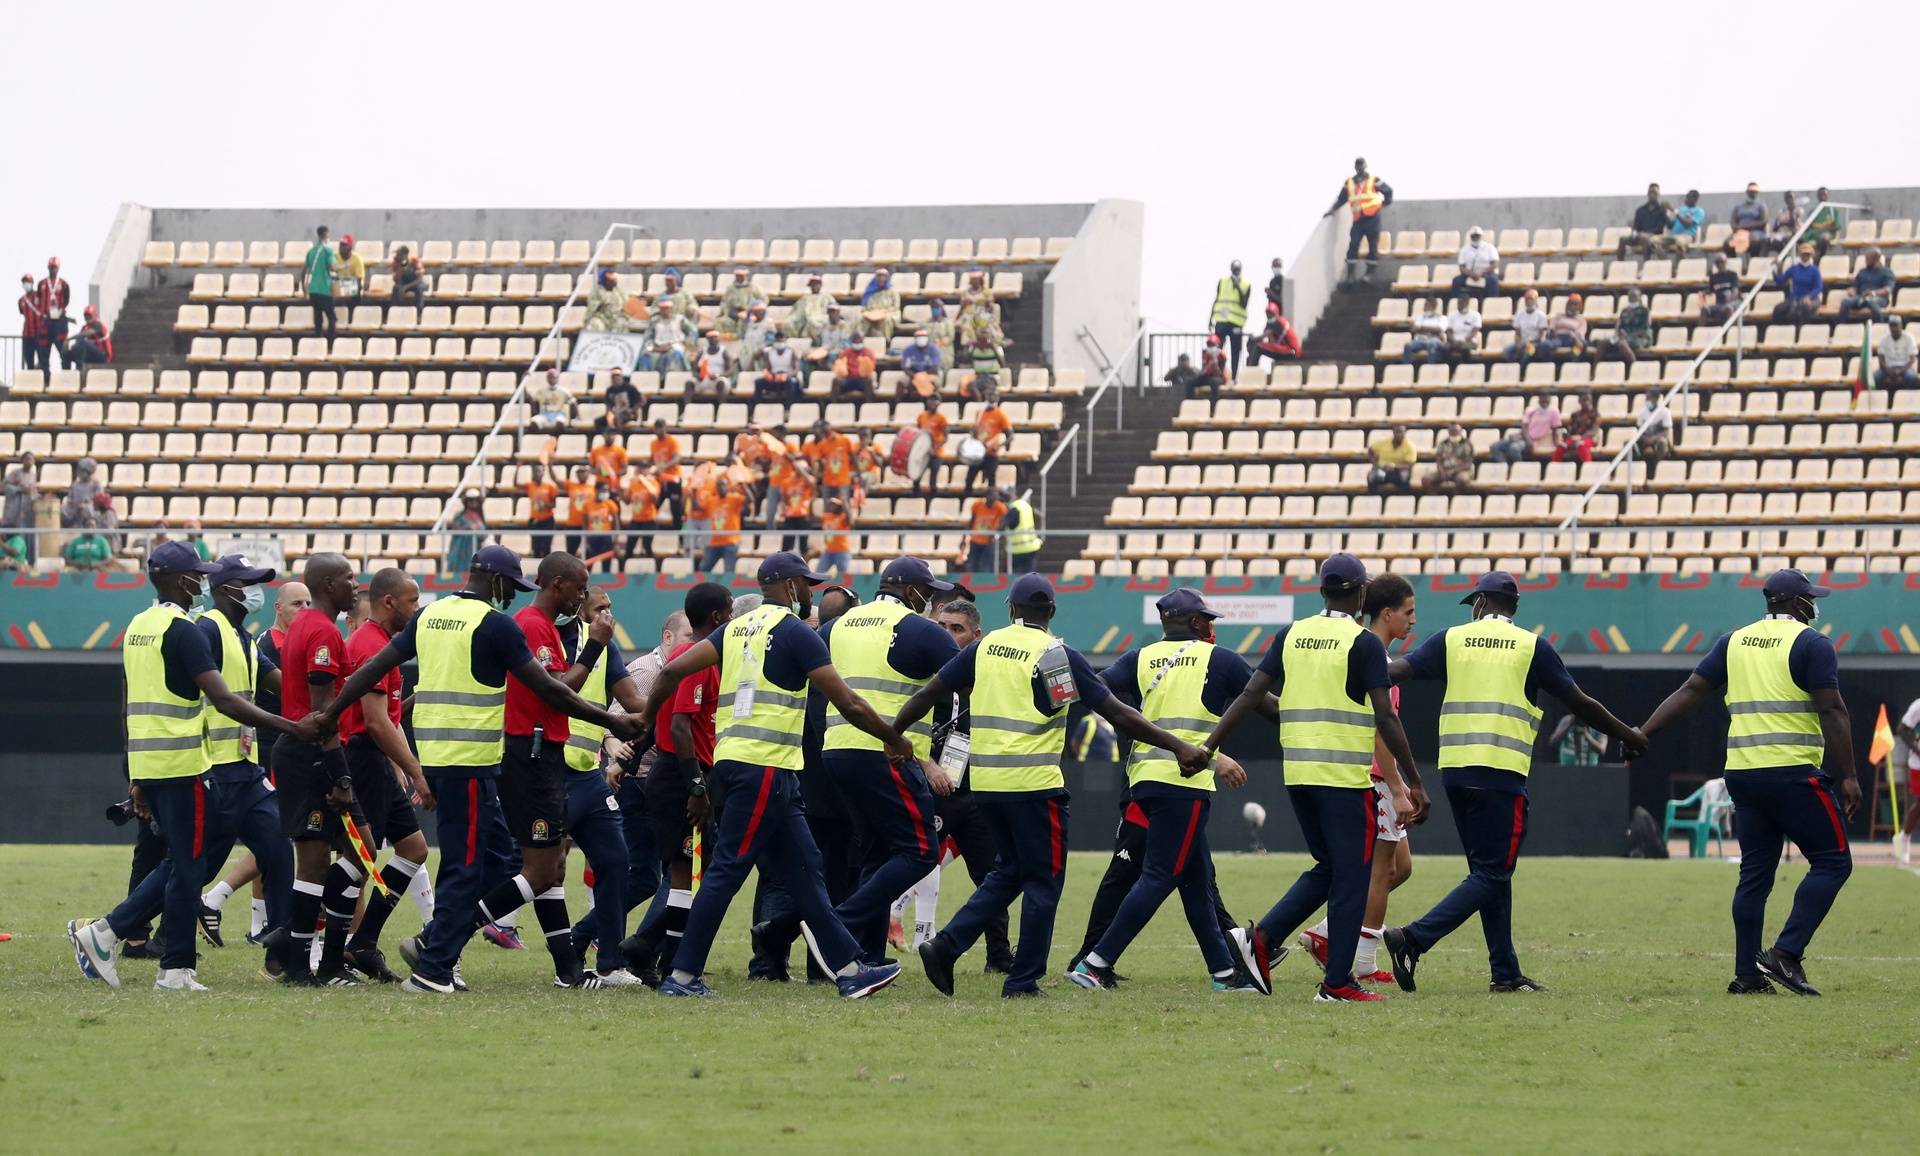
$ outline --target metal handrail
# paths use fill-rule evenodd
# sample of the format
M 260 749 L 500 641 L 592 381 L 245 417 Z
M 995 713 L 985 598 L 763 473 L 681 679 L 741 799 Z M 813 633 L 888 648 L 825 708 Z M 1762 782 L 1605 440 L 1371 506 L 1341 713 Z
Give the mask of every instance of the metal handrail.
M 1743 333 L 1742 325 L 1753 303 L 1761 292 L 1773 284 L 1774 278 L 1769 276 L 1756 281 L 1710 339 L 1694 357 L 1676 383 L 1661 398 L 1661 404 L 1673 412 L 1683 412 L 1684 398 L 1701 366 L 1720 346 L 1730 331 L 1738 335 Z M 1575 507 L 1559 525 L 1560 530 L 1577 529 L 1580 519 L 1594 495 L 1609 484 L 1622 463 L 1632 458 L 1647 427 L 1638 422 L 1632 435 L 1608 462 L 1598 478 L 1584 491 Z M 1821 213 L 1816 207 L 1777 252 L 1791 252 Z M 1823 201 L 1825 207 L 1865 211 L 1866 205 Z
M 1092 474 L 1094 437 L 1091 432 L 1094 426 L 1094 414 L 1096 408 L 1109 389 L 1117 383 L 1123 366 L 1134 353 L 1148 331 L 1147 323 L 1142 319 L 1130 340 L 1122 349 L 1119 356 L 1113 363 L 1083 407 L 1083 422 L 1090 428 L 1089 440 L 1086 446 L 1086 473 Z M 1115 429 L 1124 429 L 1124 388 L 1117 396 Z
M 1048 480 L 1051 470 L 1063 452 L 1070 452 L 1068 472 L 1070 496 L 1077 497 L 1077 475 L 1076 468 L 1078 451 L 1077 440 L 1082 425 L 1075 423 L 1059 441 L 1052 452 L 1038 470 L 1041 491 L 1040 514 L 1044 522 L 1048 506 Z M 1022 496 L 1030 495 L 1032 491 L 1030 486 Z
M 509 414 L 519 414 L 517 437 L 525 434 L 525 412 L 521 407 L 529 382 L 550 349 L 557 355 L 567 312 L 579 297 L 583 286 L 590 286 L 606 244 L 617 231 L 643 232 L 647 226 L 614 221 L 592 249 L 589 261 L 566 300 L 557 311 L 555 323 L 542 338 L 533 357 L 509 399 L 501 406 L 498 418 L 480 443 L 475 457 L 462 473 L 430 532 L 441 532 L 460 505 L 460 495 L 484 468 L 492 440 L 500 434 Z

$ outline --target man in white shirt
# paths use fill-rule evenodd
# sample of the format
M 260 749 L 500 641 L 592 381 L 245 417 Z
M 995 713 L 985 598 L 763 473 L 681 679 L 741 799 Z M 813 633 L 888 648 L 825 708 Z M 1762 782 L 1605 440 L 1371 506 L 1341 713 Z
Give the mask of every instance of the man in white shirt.
M 1446 349 L 1448 330 L 1448 319 L 1440 313 L 1436 298 L 1423 299 L 1421 311 L 1413 320 L 1411 325 L 1412 335 L 1403 350 L 1403 359 L 1410 364 L 1434 360 Z
M 1664 404 L 1659 390 L 1648 390 L 1637 419 L 1639 433 L 1638 452 L 1645 461 L 1657 462 L 1671 455 L 1673 422 L 1670 408 Z
M 1896 742 L 1890 756 L 1897 771 L 1902 772 L 1905 782 L 1904 810 L 1901 830 L 1894 835 L 1894 855 L 1902 865 L 1911 864 L 1913 834 L 1920 825 L 1920 735 L 1916 735 L 1916 728 L 1920 728 L 1920 699 L 1916 699 L 1907 708 L 1895 728 Z
M 1916 374 L 1916 344 L 1913 338 L 1904 332 L 1904 320 L 1898 316 L 1888 318 L 1888 332 L 1877 345 L 1876 350 L 1880 364 L 1875 376 L 1875 384 L 1884 389 L 1920 386 L 1920 374 Z
M 1512 323 L 1516 340 L 1505 348 L 1505 359 L 1512 361 L 1517 361 L 1524 366 L 1529 360 L 1537 343 L 1546 331 L 1549 321 L 1547 314 L 1539 308 L 1538 293 L 1530 288 L 1523 296 L 1520 309 L 1513 316 Z
M 1447 318 L 1447 342 L 1449 359 L 1455 363 L 1476 357 L 1478 352 L 1478 339 L 1482 324 L 1482 316 L 1467 297 L 1460 296 L 1455 299 L 1452 311 Z
M 1453 279 L 1450 292 L 1457 297 L 1464 295 L 1471 281 L 1483 281 L 1485 295 L 1496 295 L 1499 290 L 1500 255 L 1494 246 L 1484 241 L 1482 228 L 1475 227 L 1470 230 L 1468 243 L 1462 248 L 1457 258 L 1459 272 Z
M 677 315 L 673 302 L 663 293 L 656 301 L 654 314 L 648 328 L 647 344 L 638 361 L 637 368 L 644 372 L 686 371 L 689 367 L 686 349 L 699 338 L 695 326 L 688 318 Z

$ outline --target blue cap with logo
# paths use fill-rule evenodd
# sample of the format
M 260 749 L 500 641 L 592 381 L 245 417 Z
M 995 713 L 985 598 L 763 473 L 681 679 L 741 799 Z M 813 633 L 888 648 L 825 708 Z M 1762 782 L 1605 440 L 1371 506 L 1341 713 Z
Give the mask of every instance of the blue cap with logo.
M 1344 592 L 1365 584 L 1370 578 L 1363 563 L 1351 553 L 1341 552 L 1329 556 L 1322 565 L 1320 572 L 1320 582 L 1323 590 Z
M 804 579 L 811 585 L 818 585 L 832 580 L 830 575 L 814 572 L 799 554 L 789 551 L 780 551 L 768 556 L 761 564 L 757 573 L 757 579 L 762 584 L 796 578 Z
M 1182 587 L 1176 589 L 1156 601 L 1156 609 L 1163 618 L 1199 615 L 1212 619 L 1224 617 L 1222 613 L 1213 609 L 1207 604 L 1199 591 L 1191 587 Z
M 1509 572 L 1497 570 L 1482 575 L 1465 597 L 1461 600 L 1461 604 L 1470 603 L 1475 596 L 1485 594 L 1498 594 L 1517 598 L 1519 593 L 1516 581 Z
M 209 584 L 216 587 L 229 585 L 242 586 L 253 585 L 271 581 L 277 576 L 277 570 L 270 567 L 255 567 L 246 555 L 236 553 L 219 556 L 214 562 L 214 568 L 210 573 Z
M 1764 595 L 1769 600 L 1781 600 L 1798 597 L 1817 599 L 1826 597 L 1833 592 L 1830 587 L 1815 584 L 1805 573 L 1798 569 L 1787 568 L 1776 571 L 1768 577 L 1764 585 Z
M 147 569 L 150 574 L 213 573 L 217 568 L 213 562 L 203 562 L 193 546 L 184 541 L 167 541 L 156 546 L 150 551 L 147 561 Z
M 1013 583 L 1007 599 L 1011 605 L 1030 607 L 1036 606 L 1051 607 L 1055 606 L 1055 593 L 1052 583 L 1043 574 L 1029 573 L 1023 575 Z
M 938 578 L 932 572 L 928 563 L 918 557 L 902 556 L 890 561 L 880 574 L 881 583 L 894 583 L 925 588 L 942 592 L 953 590 L 954 584 Z
M 520 555 L 504 545 L 492 544 L 481 548 L 476 552 L 470 565 L 470 571 L 505 577 L 511 580 L 516 587 L 524 591 L 538 590 L 538 584 L 524 576 Z

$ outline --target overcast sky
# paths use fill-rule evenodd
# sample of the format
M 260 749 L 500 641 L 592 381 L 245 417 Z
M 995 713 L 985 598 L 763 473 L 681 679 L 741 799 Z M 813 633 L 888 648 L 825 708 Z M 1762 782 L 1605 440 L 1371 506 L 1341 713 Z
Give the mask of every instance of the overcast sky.
M 882 27 L 866 29 L 863 9 L 753 0 L 539 5 L 497 2 L 159 3 L 106 0 L 81 6 L 12 1 L 0 16 L 0 157 L 0 273 L 8 284 L 57 253 L 81 293 L 120 201 L 160 206 L 722 206 L 1088 201 L 1113 195 L 1146 202 L 1145 312 L 1157 321 L 1198 326 L 1225 260 L 1240 255 L 1258 283 L 1270 256 L 1295 254 L 1360 152 L 1403 198 L 1640 192 L 1650 178 L 1673 188 L 1864 186 L 1920 184 L 1899 80 L 1920 29 L 1920 4 L 1750 0 L 1737 10 L 1620 0 L 1580 5 L 1433 3 L 1054 4 L 992 0 L 888 6 Z M 1882 113 L 1846 110 L 1848 92 L 1863 92 Z M 18 315 L 4 311 L 0 332 L 18 332 Z

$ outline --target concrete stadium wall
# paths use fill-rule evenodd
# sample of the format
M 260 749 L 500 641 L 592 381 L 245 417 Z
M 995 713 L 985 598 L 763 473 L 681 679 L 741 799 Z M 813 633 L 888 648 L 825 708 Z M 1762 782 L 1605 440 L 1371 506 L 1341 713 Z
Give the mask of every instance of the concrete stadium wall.
M 1386 231 L 1464 229 L 1476 224 L 1491 228 L 1561 228 L 1627 226 L 1635 208 L 1645 200 L 1645 186 L 1613 196 L 1451 199 L 1397 199 L 1385 212 Z M 1872 218 L 1920 217 L 1920 188 L 1909 187 L 1864 189 L 1829 187 L 1832 200 L 1867 205 Z M 1711 222 L 1725 222 L 1733 204 L 1744 197 L 1744 187 L 1734 191 L 1702 191 L 1701 202 Z M 1663 199 L 1678 205 L 1689 186 L 1675 182 L 1661 181 Z M 1782 188 L 1762 186 L 1761 198 L 1776 213 L 1781 205 Z M 1793 187 L 1797 196 L 1810 197 L 1815 184 Z
M 1081 337 L 1082 331 L 1091 335 L 1107 358 L 1118 360 L 1124 373 L 1134 365 L 1134 359 L 1121 356 L 1140 323 L 1140 297 L 1145 208 L 1142 202 L 1110 199 L 1096 203 L 1077 233 L 1073 247 L 1057 264 L 1045 282 L 1043 302 L 1043 331 L 1046 356 L 1053 369 L 1078 368 L 1085 370 L 1090 385 L 1099 381 L 1105 372 L 1093 350 Z
M 138 204 L 122 203 L 106 241 L 101 249 L 88 284 L 89 302 L 98 308 L 110 331 L 116 325 L 119 311 L 138 271 L 145 244 L 152 234 L 152 210 Z
M 1286 268 L 1283 308 L 1302 342 L 1310 340 L 1312 331 L 1331 300 L 1345 268 L 1345 243 L 1351 218 L 1350 210 L 1343 208 L 1332 217 L 1322 217 L 1300 251 Z M 1257 330 L 1264 326 L 1263 313 L 1256 316 L 1254 303 L 1250 303 L 1248 329 Z M 1262 299 L 1257 306 L 1262 311 L 1266 308 Z

